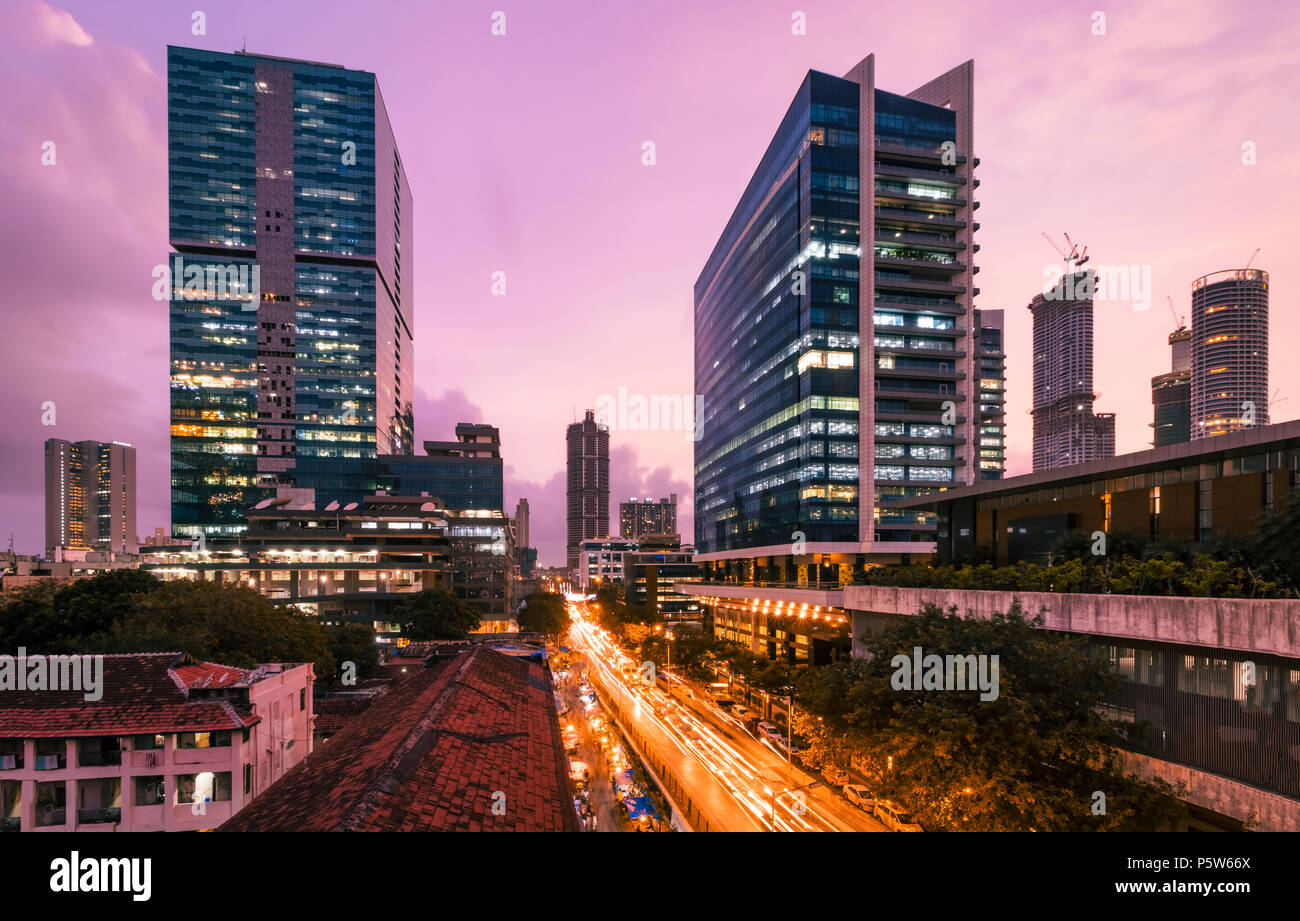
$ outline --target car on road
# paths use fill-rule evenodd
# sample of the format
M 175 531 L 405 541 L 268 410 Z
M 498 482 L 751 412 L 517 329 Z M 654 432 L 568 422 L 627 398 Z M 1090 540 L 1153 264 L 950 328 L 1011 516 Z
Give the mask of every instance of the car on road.
M 847 783 L 842 786 L 842 793 L 847 800 L 863 811 L 873 814 L 877 802 L 875 797 L 868 788 L 861 784 Z
M 913 816 L 899 805 L 887 800 L 878 800 L 875 805 L 873 814 L 888 830 L 898 832 L 923 832 L 924 830 L 916 821 Z

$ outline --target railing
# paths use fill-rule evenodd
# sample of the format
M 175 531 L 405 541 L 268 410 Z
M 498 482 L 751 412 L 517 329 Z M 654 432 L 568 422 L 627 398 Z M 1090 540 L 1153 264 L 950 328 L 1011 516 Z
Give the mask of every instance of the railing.
M 806 590 L 837 590 L 843 587 L 837 578 L 832 580 L 820 581 L 802 581 L 744 580 L 737 581 L 707 580 L 686 583 L 679 581 L 675 584 L 691 584 L 703 587 L 722 586 L 801 589 Z
M 121 751 L 106 751 L 83 751 L 78 754 L 78 765 L 83 767 L 92 766 L 121 765 Z
M 121 807 L 108 807 L 97 809 L 82 809 L 77 812 L 78 824 L 92 824 L 117 823 L 121 821 Z

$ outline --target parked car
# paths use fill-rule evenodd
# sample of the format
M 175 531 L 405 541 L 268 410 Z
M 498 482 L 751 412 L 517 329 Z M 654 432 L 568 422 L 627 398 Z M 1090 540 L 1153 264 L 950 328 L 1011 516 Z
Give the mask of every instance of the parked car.
M 887 800 L 878 800 L 875 805 L 873 814 L 888 830 L 898 832 L 922 832 L 923 828 L 916 822 L 913 816 L 899 805 Z
M 850 783 L 852 779 L 850 774 L 841 768 L 831 763 L 826 763 L 821 766 L 821 772 L 823 776 L 829 783 L 838 785 Z
M 869 813 L 873 813 L 877 802 L 875 797 L 868 788 L 860 784 L 847 783 L 842 786 L 842 795 L 858 808 Z
M 756 714 L 748 708 L 742 705 L 737 704 L 731 708 L 731 715 L 733 716 L 743 724 L 749 720 L 755 718 Z
M 779 728 L 772 723 L 764 721 L 758 723 L 757 727 L 760 737 L 775 745 L 784 743 L 784 737 Z

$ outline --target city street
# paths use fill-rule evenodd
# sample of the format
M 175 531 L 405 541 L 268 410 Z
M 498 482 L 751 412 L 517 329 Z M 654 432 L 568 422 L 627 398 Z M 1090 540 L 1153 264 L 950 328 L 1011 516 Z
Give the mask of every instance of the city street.
M 617 648 L 611 637 L 574 605 L 571 643 L 587 652 L 590 680 L 620 708 L 639 734 L 677 777 L 714 830 L 844 831 L 879 831 L 882 826 L 844 801 L 837 790 L 799 768 L 790 766 L 775 750 L 749 736 L 731 718 L 710 703 L 678 696 L 671 698 L 657 687 L 645 686 L 631 660 Z

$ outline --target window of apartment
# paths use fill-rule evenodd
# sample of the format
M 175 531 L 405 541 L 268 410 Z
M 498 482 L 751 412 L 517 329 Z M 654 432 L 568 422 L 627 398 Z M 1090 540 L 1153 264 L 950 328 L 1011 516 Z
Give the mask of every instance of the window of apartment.
M 40 782 L 36 783 L 35 823 L 37 827 L 60 826 L 66 824 L 66 783 L 62 781 L 55 782 Z
M 197 774 L 176 775 L 177 805 L 183 804 L 209 802 L 227 802 L 231 801 L 232 785 L 232 772 L 202 772 Z
M 251 795 L 252 789 L 252 782 L 253 776 L 251 764 L 245 764 L 242 771 L 243 777 L 243 794 L 247 796 Z
M 305 711 L 306 693 L 306 689 L 300 689 L 299 694 L 299 706 L 298 704 L 299 711 Z
M 165 790 L 164 777 L 159 775 L 153 776 L 138 776 L 134 778 L 134 805 L 139 806 L 150 806 L 165 803 Z
M 177 737 L 177 748 L 182 749 L 189 749 L 219 747 L 229 747 L 231 743 L 231 731 L 214 731 L 212 732 L 202 732 L 180 733 Z
M 165 745 L 165 736 L 162 734 L 150 734 L 146 735 L 137 735 L 132 737 L 131 748 L 136 751 L 161 750 Z
M 67 750 L 66 741 L 61 739 L 37 739 L 35 744 L 36 752 L 35 770 L 52 770 L 64 768 L 66 764 L 66 754 Z
M 24 742 L 20 739 L 6 739 L 0 741 L 0 770 L 14 770 L 24 766 Z

